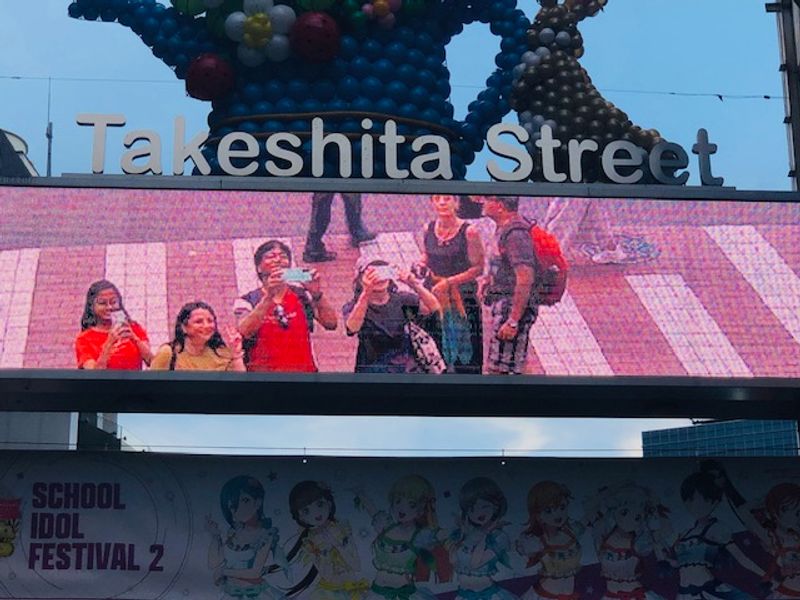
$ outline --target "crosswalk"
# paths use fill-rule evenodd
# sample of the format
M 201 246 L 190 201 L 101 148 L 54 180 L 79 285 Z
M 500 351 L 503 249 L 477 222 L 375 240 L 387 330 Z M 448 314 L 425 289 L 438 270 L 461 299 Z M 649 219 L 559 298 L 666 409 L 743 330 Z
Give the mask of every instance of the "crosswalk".
M 567 295 L 556 307 L 542 307 L 539 319 L 531 331 L 530 374 L 596 376 L 660 374 L 714 377 L 800 377 L 800 264 L 775 243 L 775 226 L 766 233 L 760 226 L 716 225 L 658 233 L 664 252 L 657 261 L 632 268 L 591 265 L 572 269 Z M 191 290 L 200 289 L 224 322 L 229 322 L 233 298 L 259 285 L 253 264 L 253 252 L 267 237 L 191 242 L 116 243 L 84 249 L 79 261 L 73 248 L 30 248 L 0 251 L 0 368 L 38 367 L 73 368 L 72 346 L 84 300 L 85 290 L 93 279 L 108 278 L 121 289 L 129 313 L 146 327 L 154 346 L 168 340 L 176 306 L 193 299 Z M 374 242 L 362 245 L 358 252 L 350 250 L 343 239 L 336 264 L 316 265 L 325 272 L 325 287 L 337 308 L 352 296 L 352 276 L 358 264 L 381 258 L 406 270 L 422 256 L 415 231 L 382 233 Z M 335 351 L 321 358 L 321 370 L 351 371 L 355 344 L 340 332 L 319 334 Z M 684 234 L 703 247 L 701 259 L 670 261 L 669 248 L 682 248 Z M 303 239 L 279 237 L 298 254 Z M 787 225 L 787 236 L 800 234 L 796 226 Z M 489 246 L 490 231 L 481 231 Z

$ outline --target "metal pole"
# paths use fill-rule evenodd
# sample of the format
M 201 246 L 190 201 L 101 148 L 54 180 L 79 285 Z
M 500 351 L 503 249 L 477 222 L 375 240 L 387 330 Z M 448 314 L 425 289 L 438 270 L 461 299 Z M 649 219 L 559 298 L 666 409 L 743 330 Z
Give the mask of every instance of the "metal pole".
M 48 77 L 48 90 L 47 113 L 47 118 L 48 122 L 46 130 L 47 146 L 47 156 L 46 171 L 47 177 L 52 177 L 52 152 L 53 130 L 53 125 L 51 119 L 51 91 L 52 79 Z
M 786 102 L 786 116 L 784 120 L 787 126 L 790 166 L 788 176 L 792 178 L 793 190 L 800 190 L 800 79 L 796 32 L 794 22 L 794 15 L 798 8 L 795 4 L 800 4 L 797 0 L 782 0 L 765 4 L 767 12 L 776 13 L 778 27 L 781 40 L 781 62 L 780 69 L 783 73 L 784 87 Z

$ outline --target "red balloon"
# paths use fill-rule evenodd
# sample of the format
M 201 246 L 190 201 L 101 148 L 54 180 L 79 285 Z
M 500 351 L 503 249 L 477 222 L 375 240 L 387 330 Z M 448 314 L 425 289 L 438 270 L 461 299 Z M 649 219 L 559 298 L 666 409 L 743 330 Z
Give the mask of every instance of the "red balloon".
M 320 12 L 307 12 L 297 18 L 290 32 L 290 41 L 293 51 L 305 59 L 316 62 L 324 62 L 332 60 L 339 52 L 341 35 L 338 25 L 334 19 L 326 13 Z
M 188 67 L 185 80 L 187 93 L 192 97 L 201 100 L 214 100 L 225 96 L 233 89 L 235 82 L 235 74 L 231 65 L 224 59 L 214 53 L 206 53 L 199 56 L 192 61 Z

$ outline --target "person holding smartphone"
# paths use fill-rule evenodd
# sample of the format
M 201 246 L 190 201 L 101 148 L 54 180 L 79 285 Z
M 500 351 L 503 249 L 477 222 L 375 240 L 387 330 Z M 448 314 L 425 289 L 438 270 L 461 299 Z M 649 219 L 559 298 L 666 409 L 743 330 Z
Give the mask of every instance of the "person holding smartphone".
M 421 281 L 409 273 L 400 273 L 397 268 L 381 260 L 373 260 L 360 269 L 354 281 L 354 299 L 343 307 L 347 335 L 357 335 L 359 341 L 356 358 L 355 372 L 388 373 L 406 373 L 413 364 L 410 345 L 405 328 L 406 323 L 418 314 L 427 315 L 441 311 L 441 306 L 435 295 L 423 286 Z M 413 292 L 399 291 L 395 278 L 408 285 Z
M 143 327 L 131 319 L 123 304 L 120 292 L 114 284 L 106 280 L 100 280 L 91 284 L 87 292 L 85 305 L 81 321 L 81 331 L 76 338 L 75 346 L 78 369 L 142 370 L 143 364 L 149 365 L 153 355 L 151 351 L 147 334 Z
M 235 302 L 234 309 L 239 331 L 243 338 L 244 360 L 248 371 L 306 372 L 317 372 L 317 368 L 312 349 L 310 334 L 316 320 L 324 329 L 333 330 L 337 328 L 337 315 L 324 294 L 319 273 L 313 269 L 292 269 L 292 253 L 287 245 L 278 240 L 268 240 L 257 249 L 254 256 L 256 270 L 262 283 L 261 287 L 246 294 Z

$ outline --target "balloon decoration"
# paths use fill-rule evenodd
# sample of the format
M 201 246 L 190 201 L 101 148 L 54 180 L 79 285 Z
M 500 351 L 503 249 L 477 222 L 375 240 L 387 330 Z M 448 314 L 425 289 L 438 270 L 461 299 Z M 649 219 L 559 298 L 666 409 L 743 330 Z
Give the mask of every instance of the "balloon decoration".
M 199 56 L 192 61 L 187 69 L 186 80 L 187 93 L 194 98 L 201 100 L 215 100 L 223 97 L 233 89 L 235 82 L 235 75 L 232 66 L 225 60 L 213 53 L 207 53 Z
M 310 175 L 310 133 L 312 116 L 323 116 L 325 132 L 339 132 L 347 135 L 352 143 L 354 176 L 360 176 L 362 121 L 367 114 L 374 124 L 375 153 L 373 177 L 386 177 L 384 151 L 377 141 L 386 120 L 393 119 L 407 142 L 398 146 L 397 168 L 407 169 L 417 152 L 410 150 L 413 138 L 434 133 L 449 140 L 453 178 L 463 179 L 476 153 L 482 149 L 487 131 L 510 110 L 514 69 L 529 48 L 530 21 L 512 0 L 171 0 L 171 7 L 154 0 L 74 0 L 67 10 L 72 18 L 118 22 L 135 32 L 158 58 L 174 69 L 177 78 L 185 80 L 189 96 L 212 103 L 208 121 L 211 134 L 203 150 L 215 174 L 221 174 L 215 155 L 220 138 L 234 131 L 248 132 L 262 142 L 258 175 L 267 175 L 262 164 L 269 158 L 262 140 L 278 131 L 294 131 L 303 141 L 304 175 Z M 463 120 L 455 120 L 445 50 L 451 38 L 472 22 L 486 23 L 500 42 L 493 72 L 487 74 L 486 86 L 469 105 Z M 338 176 L 338 154 L 331 144 L 331 154 L 325 156 L 325 175 Z
M 627 114 L 603 98 L 577 60 L 584 55 L 583 40 L 577 28 L 577 23 L 584 18 L 596 15 L 607 4 L 607 0 L 566 0 L 560 4 L 555 0 L 540 0 L 541 7 L 526 35 L 527 47 L 518 64 L 513 67 L 511 106 L 518 114 L 519 122 L 531 136 L 528 147 L 533 155 L 539 151 L 534 145 L 541 136 L 541 129 L 544 124 L 551 126 L 555 138 L 565 144 L 556 150 L 556 164 L 563 173 L 568 163 L 566 143 L 569 139 L 582 140 L 592 139 L 599 144 L 600 152 L 584 155 L 583 182 L 605 181 L 605 175 L 599 161 L 603 149 L 610 141 L 627 140 L 648 151 L 662 140 L 660 133 L 654 129 L 646 130 L 632 123 Z M 542 180 L 541 162 L 535 160 L 531 179 Z

